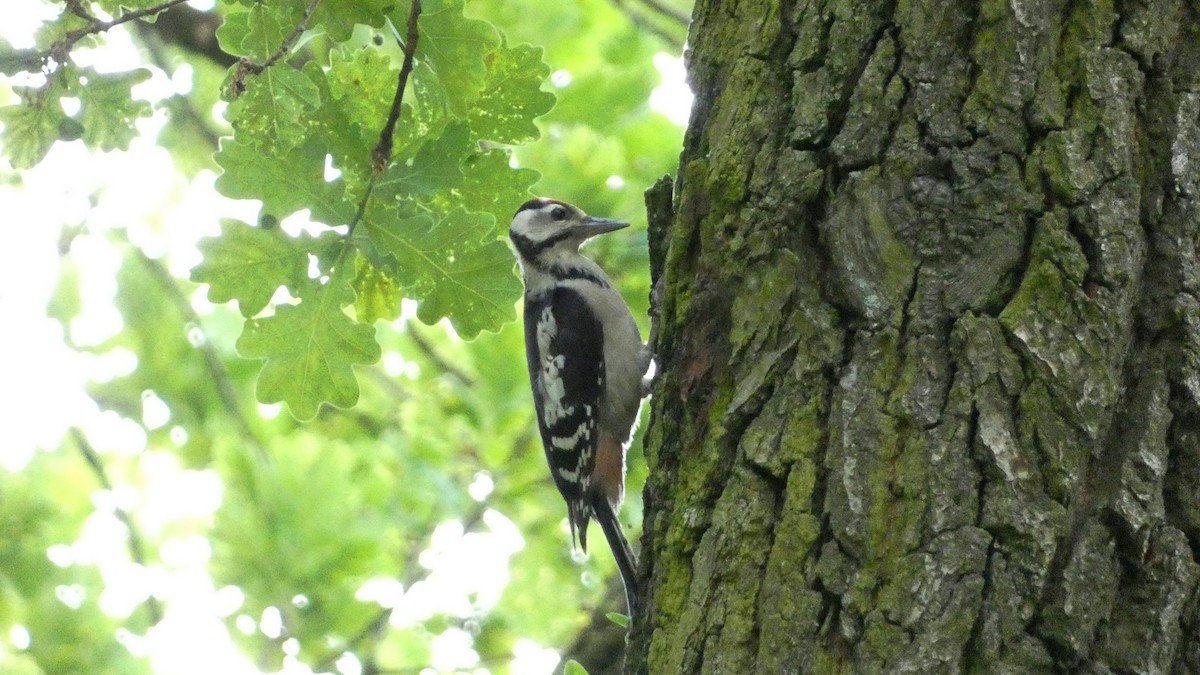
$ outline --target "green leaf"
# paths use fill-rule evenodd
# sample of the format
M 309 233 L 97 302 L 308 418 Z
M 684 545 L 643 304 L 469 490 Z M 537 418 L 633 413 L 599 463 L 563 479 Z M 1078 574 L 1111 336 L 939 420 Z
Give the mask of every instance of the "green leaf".
M 462 13 L 463 0 L 429 0 L 424 3 L 419 22 L 418 58 L 428 59 L 441 80 L 452 108 L 459 114 L 467 114 L 473 100 L 479 95 L 487 76 L 485 56 L 500 46 L 500 38 L 494 27 L 488 22 L 465 18 Z
M 542 49 L 528 44 L 510 48 L 504 47 L 488 55 L 485 59 L 487 74 L 485 85 L 478 99 L 471 108 L 468 118 L 475 137 L 506 144 L 517 144 L 535 140 L 540 136 L 533 119 L 550 111 L 555 102 L 555 96 L 539 88 L 551 70 L 542 60 Z
M 332 41 L 343 42 L 350 38 L 356 24 L 380 28 L 385 25 L 388 12 L 397 4 L 397 0 L 321 0 L 310 22 L 310 26 L 320 26 Z M 410 5 L 406 1 L 403 5 L 404 17 L 408 13 Z
M 548 120 L 584 123 L 598 130 L 611 131 L 614 127 L 628 122 L 627 117 L 645 108 L 651 92 L 658 83 L 657 75 L 644 69 L 628 68 L 608 64 L 594 71 L 575 75 L 570 85 L 556 93 L 558 102 Z
M 479 211 L 492 214 L 496 220 L 496 236 L 505 236 L 510 221 L 517 208 L 531 196 L 530 188 L 540 179 L 539 172 L 529 169 L 515 169 L 510 167 L 510 152 L 506 150 L 495 150 L 470 156 L 462 165 L 465 179 L 461 193 L 461 203 L 469 211 Z
M 78 140 L 82 138 L 84 131 L 83 125 L 78 121 L 70 117 L 64 117 L 59 126 L 59 140 L 67 142 Z
M 367 234 L 379 250 L 394 257 L 396 264 L 394 274 L 405 295 L 418 301 L 418 317 L 423 323 L 432 324 L 444 317 L 449 318 L 459 334 L 468 339 L 475 336 L 482 330 L 495 330 L 515 317 L 514 304 L 521 292 L 521 285 L 514 272 L 514 259 L 507 245 L 495 239 L 493 218 L 489 214 L 473 213 L 457 208 L 435 223 L 432 217 L 424 215 L 402 219 L 395 207 L 368 208 L 364 223 Z
M 276 52 L 294 28 L 295 22 L 299 20 L 299 15 L 289 10 L 285 3 L 259 3 L 254 4 L 249 11 L 231 13 L 225 17 L 224 21 L 216 32 L 219 44 L 223 51 L 236 56 L 245 57 L 260 63 L 265 62 Z
M 462 116 L 451 115 L 450 104 L 445 88 L 438 75 L 427 62 L 422 61 L 415 64 L 409 83 L 410 90 L 406 94 L 406 100 L 413 100 L 413 126 L 418 133 L 426 135 L 444 127 L 450 119 L 462 119 Z
M 78 115 L 82 126 L 82 140 L 90 147 L 106 151 L 117 149 L 127 150 L 130 142 L 138 134 L 134 123 L 136 119 L 147 116 L 152 112 L 148 102 L 131 98 L 132 86 L 150 79 L 150 70 L 138 69 L 123 73 L 99 73 L 87 68 L 78 79 L 74 78 L 70 85 L 70 92 L 79 98 L 81 105 Z
M 305 73 L 323 90 L 322 105 L 309 119 L 310 129 L 328 140 L 330 153 L 336 166 L 342 170 L 348 185 L 354 186 L 365 182 L 371 170 L 371 156 L 389 111 L 396 84 L 396 71 L 387 55 L 375 48 L 336 50 L 332 52 L 328 69 L 311 62 L 305 66 Z M 394 142 L 395 153 L 403 153 L 418 135 L 412 121 L 412 107 L 404 102 L 400 120 L 396 126 Z
M 391 321 L 399 317 L 401 306 L 402 295 L 392 278 L 369 262 L 365 256 L 359 256 L 357 264 L 356 275 L 352 285 L 356 293 L 355 312 L 360 322 L 370 324 L 379 319 Z
M 3 145 L 14 168 L 19 169 L 31 168 L 43 159 L 60 134 L 60 127 L 67 118 L 63 112 L 58 97 L 34 88 L 14 88 L 25 99 L 23 103 L 0 108 L 0 123 L 4 124 Z
M 475 143 L 471 142 L 468 127 L 464 122 L 450 124 L 437 139 L 426 141 L 410 161 L 397 160 L 380 176 L 375 187 L 375 195 L 385 198 L 406 198 L 416 195 L 428 195 L 438 191 L 450 190 L 461 185 L 464 177 L 459 165 L 475 149 Z
M 354 302 L 354 293 L 348 284 L 334 277 L 322 285 L 312 284 L 301 293 L 300 304 L 279 306 L 274 316 L 247 321 L 245 330 L 237 342 L 237 350 L 245 357 L 266 359 L 256 387 L 257 398 L 262 403 L 286 402 L 293 415 L 301 421 L 314 418 L 323 402 L 342 408 L 354 406 L 360 391 L 351 365 L 373 363 L 379 359 L 381 351 L 371 326 L 354 322 L 341 308 Z
M 431 662 L 432 652 L 429 636 L 423 632 L 418 632 L 411 629 L 393 628 L 386 632 L 375 651 L 376 662 L 380 672 L 401 672 L 406 671 L 417 672 Z
M 617 612 L 610 612 L 605 615 L 607 619 L 614 624 L 623 628 L 628 628 L 630 619 L 630 617 L 624 614 Z
M 281 157 L 266 154 L 254 146 L 235 137 L 222 139 L 221 149 L 214 157 L 224 170 L 216 182 L 217 189 L 226 196 L 237 199 L 258 199 L 262 201 L 264 212 L 281 219 L 301 209 L 310 209 L 314 220 L 330 225 L 347 224 L 353 214 L 353 208 L 343 200 L 344 186 L 340 181 L 326 182 L 324 176 L 326 151 L 318 138 L 311 138 Z
M 31 49 L 15 50 L 8 41 L 0 36 L 0 73 L 7 75 L 13 75 L 19 72 L 37 71 L 41 65 L 41 59 L 37 50 Z
M 87 28 L 91 22 L 70 11 L 62 11 L 55 20 L 41 24 L 35 33 L 35 44 L 37 49 L 45 51 L 50 49 L 57 43 L 61 43 L 67 35 L 75 31 Z M 95 44 L 91 38 L 85 38 L 78 44 L 85 46 Z
M 119 624 L 104 614 L 95 600 L 83 603 L 79 608 L 73 608 L 64 603 L 53 589 L 47 588 L 34 598 L 24 616 L 23 625 L 38 641 L 31 644 L 29 651 L 37 660 L 40 673 L 128 673 L 132 675 L 150 672 L 143 661 L 136 657 L 115 638 Z M 98 582 L 84 577 L 80 581 L 91 584 Z M 4 672 L 9 673 L 7 657 Z
M 571 659 L 564 664 L 563 675 L 588 675 L 587 671 L 578 661 Z
M 396 73 L 388 56 L 376 48 L 332 50 L 330 64 L 326 72 L 330 96 L 344 112 L 347 119 L 381 128 L 389 112 L 397 81 Z M 374 132 L 378 135 L 379 129 L 375 127 Z
M 254 138 L 257 146 L 268 140 L 274 142 L 273 152 L 282 153 L 305 141 L 307 120 L 310 114 L 320 103 L 318 87 L 305 74 L 283 63 L 279 63 L 259 74 L 247 78 L 245 91 L 230 104 L 227 117 L 232 125 L 246 137 Z
M 191 282 L 209 284 L 208 299 L 216 304 L 236 300 L 243 316 L 250 317 L 262 310 L 280 285 L 286 283 L 294 287 L 307 280 L 308 258 L 311 243 L 293 239 L 277 228 L 269 230 L 255 227 L 236 221 L 226 221 L 222 223 L 220 236 L 203 238 L 198 245 L 204 260 L 191 271 Z
M 391 562 L 388 524 L 369 503 L 362 484 L 371 480 L 362 471 L 371 465 L 359 446 L 326 436 L 328 429 L 290 435 L 269 450 L 270 461 L 264 461 L 239 446 L 222 453 L 218 464 L 225 484 L 221 506 L 212 528 L 213 553 L 210 567 L 218 585 L 234 584 L 246 593 L 241 611 L 257 616 L 268 606 L 287 606 L 288 636 L 305 645 L 323 645 L 330 634 L 350 635 L 369 623 L 379 608 L 353 598 L 364 579 L 386 574 Z M 293 593 L 303 593 L 305 604 L 288 602 Z
M 119 17 L 126 10 L 138 10 L 162 4 L 162 0 L 99 0 L 97 4 L 113 17 Z

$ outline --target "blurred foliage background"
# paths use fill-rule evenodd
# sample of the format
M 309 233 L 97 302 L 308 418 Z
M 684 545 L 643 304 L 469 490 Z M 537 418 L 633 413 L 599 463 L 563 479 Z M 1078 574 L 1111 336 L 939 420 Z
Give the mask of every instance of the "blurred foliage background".
M 408 301 L 398 320 L 374 322 L 383 358 L 355 369 L 361 391 L 357 405 L 345 410 L 324 406 L 311 422 L 298 423 L 282 405 L 256 403 L 254 387 L 261 362 L 240 358 L 235 349 L 243 319 L 234 305 L 210 303 L 204 287 L 188 281 L 200 238 L 217 234 L 219 219 L 234 214 L 254 223 L 254 205 L 221 198 L 215 191 L 217 139 L 230 134 L 219 100 L 233 60 L 219 50 L 212 33 L 235 4 L 181 6 L 152 23 L 126 23 L 79 43 L 72 58 L 107 73 L 145 68 L 154 91 L 129 114 L 143 117 L 129 138 L 58 124 L 42 162 L 23 161 L 24 142 L 7 135 L 0 184 L 6 235 L 0 303 L 6 334 L 0 365 L 0 593 L 0 673 L 550 672 L 589 624 L 607 625 L 602 613 L 622 609 L 611 558 L 601 545 L 587 557 L 572 552 L 561 500 L 548 478 L 533 421 L 518 321 L 465 342 L 446 321 L 424 326 Z M 512 149 L 512 164 L 541 174 L 532 193 L 566 199 L 595 214 L 632 220 L 634 227 L 589 249 L 611 273 L 639 317 L 645 316 L 649 283 L 641 192 L 662 174 L 674 173 L 681 142 L 687 96 L 678 82 L 689 0 L 595 0 L 504 2 L 470 0 L 463 12 L 495 26 L 509 44 L 542 46 L 556 106 L 537 121 L 540 138 Z M 0 49 L 0 104 L 15 104 L 28 80 L 15 34 L 62 35 L 71 29 L 73 7 L 118 13 L 116 4 L 19 2 L 5 10 L 12 20 Z M 644 473 L 640 440 L 631 449 L 630 490 L 622 518 L 637 530 Z M 328 52 L 327 35 L 313 34 L 291 58 L 299 63 Z M 358 26 L 358 40 L 378 40 L 382 32 Z M 350 12 L 356 3 L 330 2 L 326 12 Z M 28 120 L 11 115 L 2 118 L 9 131 Z

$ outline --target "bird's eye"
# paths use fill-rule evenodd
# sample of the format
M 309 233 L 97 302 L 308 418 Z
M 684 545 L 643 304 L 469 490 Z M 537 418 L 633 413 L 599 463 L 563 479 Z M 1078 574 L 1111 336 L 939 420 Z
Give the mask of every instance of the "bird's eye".
M 561 221 L 567 218 L 567 211 L 564 207 L 560 206 L 555 206 L 550 213 L 552 219 L 556 221 Z

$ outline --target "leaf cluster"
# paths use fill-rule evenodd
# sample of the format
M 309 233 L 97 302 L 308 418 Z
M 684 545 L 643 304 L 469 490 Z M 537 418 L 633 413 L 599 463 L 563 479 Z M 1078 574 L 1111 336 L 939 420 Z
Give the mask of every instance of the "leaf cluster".
M 470 337 L 513 318 L 513 302 L 519 292 L 510 253 L 501 238 L 511 204 L 524 199 L 537 174 L 508 167 L 507 145 L 537 138 L 533 118 L 550 110 L 554 98 L 539 89 L 547 70 L 534 46 L 509 47 L 491 24 L 464 18 L 460 0 L 427 0 L 418 9 L 401 3 L 338 14 L 328 5 L 309 16 L 303 3 L 256 3 L 227 17 L 217 35 L 226 51 L 244 58 L 227 87 L 233 138 L 224 140 L 215 160 L 223 170 L 216 187 L 228 197 L 261 199 L 264 223 L 275 223 L 307 209 L 312 221 L 323 225 L 319 236 L 291 235 L 279 228 L 230 223 L 219 237 L 202 242 L 206 260 L 193 271 L 192 280 L 208 284 L 213 301 L 236 300 L 247 322 L 238 351 L 265 361 L 257 392 L 260 402 L 285 401 L 299 419 L 311 419 L 324 401 L 343 408 L 355 404 L 359 389 L 351 366 L 375 362 L 381 353 L 370 326 L 376 318 L 396 319 L 402 297 L 418 301 L 418 318 L 429 324 L 447 317 L 461 336 Z M 327 61 L 311 60 L 296 68 L 276 55 L 297 29 L 310 23 L 322 27 L 330 44 Z M 404 36 L 416 38 L 399 56 L 374 41 L 356 41 L 353 24 L 367 23 L 381 29 L 406 25 L 416 16 L 419 23 Z M 390 138 L 391 156 L 378 166 L 372 157 L 380 136 Z M 394 130 L 388 123 L 390 93 L 402 101 Z M 410 61 L 411 80 L 403 70 L 397 86 L 396 57 Z M 289 293 L 287 303 L 271 303 L 281 286 Z M 468 190 L 490 196 L 487 200 L 465 198 Z
M 92 382 L 87 393 L 104 418 L 130 434 L 122 448 L 83 452 L 91 428 L 68 437 L 18 473 L 0 472 L 0 635 L 19 625 L 33 637 L 26 649 L 4 643 L 4 666 L 36 672 L 142 672 L 150 667 L 129 644 L 170 626 L 182 604 L 172 586 L 156 586 L 142 603 L 115 613 L 100 600 L 118 585 L 100 565 L 82 559 L 60 567 L 45 552 L 81 541 L 97 521 L 119 520 L 130 568 L 238 593 L 239 600 L 224 618 L 228 632 L 261 669 L 276 669 L 292 658 L 319 671 L 352 654 L 367 672 L 407 672 L 429 667 L 438 635 L 462 630 L 481 663 L 502 673 L 520 641 L 563 646 L 586 619 L 580 609 L 599 603 L 611 562 L 601 547 L 584 561 L 571 552 L 561 501 L 548 480 L 529 405 L 520 326 L 511 322 L 520 288 L 502 234 L 514 208 L 533 192 L 571 200 L 596 214 L 639 220 L 642 188 L 673 167 L 682 132 L 646 106 L 657 80 L 649 59 L 667 45 L 640 32 L 609 2 L 548 3 L 529 10 L 513 3 L 425 1 L 388 163 L 373 162 L 403 68 L 411 4 L 402 0 L 300 0 L 219 2 L 220 46 L 246 64 L 226 69 L 135 33 L 148 50 L 144 68 L 101 73 L 74 52 L 103 49 L 106 32 L 131 28 L 123 15 L 159 6 L 151 0 L 68 3 L 26 52 L 0 48 L 0 73 L 23 76 L 0 110 L 5 157 L 18 173 L 40 163 L 56 145 L 82 145 L 99 152 L 129 148 L 151 114 L 167 113 L 158 140 L 185 173 L 218 170 L 217 188 L 228 197 L 261 201 L 260 217 L 221 222 L 219 234 L 199 240 L 202 259 L 189 280 L 173 277 L 171 261 L 144 254 L 140 245 L 179 230 L 169 219 L 79 236 L 119 257 L 115 303 L 123 328 L 102 344 L 74 345 L 69 338 L 89 281 L 64 235 L 62 272 L 50 311 L 74 350 L 87 357 L 133 355 L 135 366 Z M 208 517 L 167 520 L 156 509 L 154 467 L 165 463 L 185 479 L 220 484 L 220 506 Z M 635 236 L 593 247 L 636 308 L 647 288 L 644 246 Z M 484 552 L 466 578 L 496 569 L 510 580 L 505 593 L 447 582 L 442 564 L 478 544 Z M 194 73 L 191 92 L 154 101 L 145 84 L 186 64 Z M 200 578 L 172 552 L 199 540 L 210 552 Z M 395 608 L 363 591 L 378 580 L 397 580 L 405 593 Z M 637 523 L 642 466 L 634 456 L 624 520 Z M 166 421 L 152 422 L 148 412 L 155 402 L 168 411 Z M 271 614 L 280 615 L 281 632 L 266 630 Z

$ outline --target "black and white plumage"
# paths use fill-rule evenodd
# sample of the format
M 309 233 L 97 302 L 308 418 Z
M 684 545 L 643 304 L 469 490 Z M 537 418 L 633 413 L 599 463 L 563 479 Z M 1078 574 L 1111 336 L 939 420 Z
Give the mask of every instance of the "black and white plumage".
M 651 356 L 627 305 L 598 264 L 578 253 L 580 245 L 590 237 L 625 227 L 628 223 L 591 217 L 572 205 L 549 199 L 532 199 L 519 207 L 509 231 L 525 283 L 524 310 L 526 353 L 539 428 L 552 478 L 566 502 L 573 537 L 586 552 L 588 520 L 595 516 L 614 554 L 625 586 L 630 614 L 636 597 L 635 558 L 615 515 L 624 496 L 625 452 L 637 422 Z

